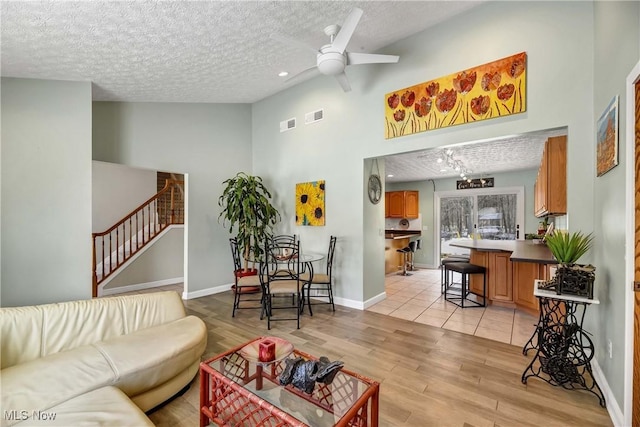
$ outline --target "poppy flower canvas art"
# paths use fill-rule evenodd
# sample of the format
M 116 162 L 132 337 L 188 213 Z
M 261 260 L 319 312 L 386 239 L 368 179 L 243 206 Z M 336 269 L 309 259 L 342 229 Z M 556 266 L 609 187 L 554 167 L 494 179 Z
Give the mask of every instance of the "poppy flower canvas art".
M 325 226 L 325 180 L 319 181 L 309 182 L 296 184 L 296 200 L 295 204 L 296 220 L 296 225 L 307 226 Z
M 385 139 L 414 134 L 420 132 L 526 112 L 526 70 L 527 56 L 525 51 L 511 56 L 443 77 L 389 93 L 385 95 Z

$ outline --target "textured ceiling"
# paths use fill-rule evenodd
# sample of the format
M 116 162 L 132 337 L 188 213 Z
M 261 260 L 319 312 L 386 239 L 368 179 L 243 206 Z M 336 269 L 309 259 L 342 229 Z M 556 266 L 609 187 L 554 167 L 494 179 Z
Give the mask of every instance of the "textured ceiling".
M 402 182 L 459 177 L 459 173 L 442 163 L 437 162 L 438 157 L 443 156 L 444 151 L 449 147 L 453 152 L 452 157 L 460 162 L 466 169 L 472 171 L 466 174 L 468 178 L 478 178 L 495 173 L 538 168 L 541 160 L 544 144 L 547 138 L 567 134 L 567 128 L 559 128 L 480 142 L 464 144 L 395 155 L 386 157 L 385 164 L 386 182 Z
M 314 76 L 287 82 L 276 75 L 284 69 L 293 75 L 316 64 L 313 52 L 283 44 L 271 38 L 271 34 L 281 34 L 318 48 L 329 41 L 323 30 L 329 24 L 341 24 L 354 5 L 364 10 L 364 14 L 347 49 L 352 52 L 372 52 L 450 18 L 477 5 L 483 1 L 372 1 L 362 2 L 340 1 L 162 1 L 1 1 L 1 64 L 3 76 L 81 81 L 92 81 L 94 101 L 252 103 Z
M 92 82 L 93 99 L 101 101 L 162 102 L 252 103 L 313 77 L 313 74 L 287 83 L 277 74 L 284 69 L 293 75 L 316 64 L 313 52 L 272 39 L 271 34 L 279 34 L 317 48 L 330 41 L 323 31 L 327 25 L 342 23 L 354 6 L 365 11 L 347 49 L 351 52 L 373 52 L 472 8 L 486 1 L 198 1 L 5 1 L 0 2 L 1 46 L 1 68 L 3 76 Z M 552 130 L 516 137 L 452 147 L 454 158 L 471 170 L 470 177 L 512 170 L 537 168 L 541 157 L 543 144 L 547 137 L 567 132 Z M 429 150 L 386 157 L 386 171 L 394 176 L 388 182 L 414 181 L 458 176 L 452 169 L 442 172 L 436 160 L 443 150 Z

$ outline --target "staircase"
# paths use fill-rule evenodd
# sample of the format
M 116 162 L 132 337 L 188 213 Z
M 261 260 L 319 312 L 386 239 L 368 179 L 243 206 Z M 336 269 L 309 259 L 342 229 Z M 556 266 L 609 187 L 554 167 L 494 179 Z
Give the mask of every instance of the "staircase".
M 104 232 L 92 233 L 93 243 L 93 277 L 92 292 L 94 298 L 98 296 L 98 287 L 101 283 L 120 269 L 125 263 L 162 233 L 171 224 L 184 224 L 184 181 L 166 179 L 164 188 Z

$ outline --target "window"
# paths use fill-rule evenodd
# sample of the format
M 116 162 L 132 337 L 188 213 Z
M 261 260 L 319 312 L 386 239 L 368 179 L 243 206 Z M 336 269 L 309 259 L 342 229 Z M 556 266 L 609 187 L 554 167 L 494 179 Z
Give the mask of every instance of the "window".
M 440 237 L 437 241 L 437 252 L 441 257 L 453 254 L 469 254 L 469 249 L 452 246 L 457 241 L 465 239 L 514 240 L 524 238 L 524 213 L 524 187 L 510 187 L 508 188 L 478 189 L 441 192 L 435 192 L 436 226 L 440 233 Z

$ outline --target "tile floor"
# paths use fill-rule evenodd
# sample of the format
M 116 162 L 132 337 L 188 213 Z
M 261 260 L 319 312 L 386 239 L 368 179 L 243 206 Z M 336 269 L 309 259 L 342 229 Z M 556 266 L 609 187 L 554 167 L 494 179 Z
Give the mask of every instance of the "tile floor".
M 390 274 L 385 277 L 386 299 L 370 307 L 368 311 L 477 336 L 522 347 L 533 334 L 538 318 L 527 313 L 497 306 L 460 308 L 444 299 L 440 292 L 440 269 L 418 269 L 409 276 Z M 183 284 L 171 285 L 119 294 L 137 294 L 168 290 L 174 290 L 182 294 Z
M 368 310 L 374 312 L 446 329 L 452 330 L 518 346 L 523 346 L 533 334 L 538 319 L 530 314 L 517 310 L 495 306 L 461 308 L 445 300 L 441 294 L 440 275 L 440 269 L 421 269 L 411 272 L 412 276 L 403 276 L 395 274 L 386 275 L 385 282 L 386 299 L 372 306 Z

